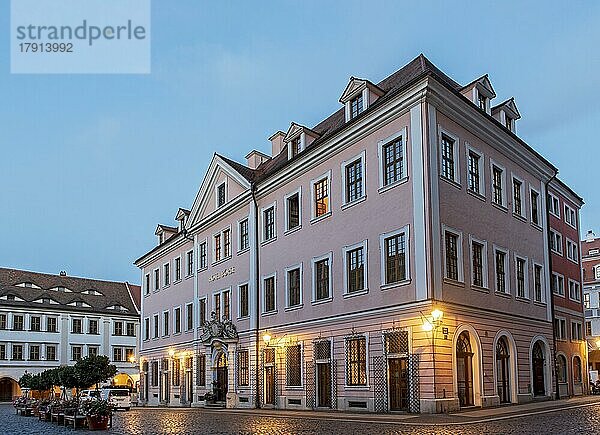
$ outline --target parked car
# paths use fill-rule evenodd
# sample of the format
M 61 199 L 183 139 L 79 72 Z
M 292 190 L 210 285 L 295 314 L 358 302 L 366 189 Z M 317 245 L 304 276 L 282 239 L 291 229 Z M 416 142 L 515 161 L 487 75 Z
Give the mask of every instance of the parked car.
M 95 399 L 99 399 L 101 395 L 100 396 L 100 391 L 93 389 L 95 390 L 82 390 L 80 395 L 80 399 L 81 401 L 85 401 Z
M 115 409 L 120 409 L 129 410 L 131 407 L 131 399 L 129 390 L 125 388 L 108 388 L 102 390 L 101 397 L 102 399 L 107 400 L 113 405 Z

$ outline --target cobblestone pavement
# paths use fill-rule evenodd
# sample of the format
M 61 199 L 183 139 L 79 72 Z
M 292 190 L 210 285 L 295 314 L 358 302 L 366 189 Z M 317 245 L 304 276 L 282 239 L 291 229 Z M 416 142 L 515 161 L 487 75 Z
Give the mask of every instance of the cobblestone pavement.
M 592 405 L 540 414 L 480 423 L 452 425 L 445 423 L 430 425 L 419 425 L 411 424 L 412 418 L 406 417 L 393 424 L 388 421 L 380 422 L 379 416 L 341 414 L 324 418 L 311 413 L 306 416 L 282 412 L 258 413 L 221 410 L 185 409 L 161 409 L 151 408 L 133 409 L 128 412 L 119 412 L 114 418 L 114 428 L 108 433 L 115 434 L 166 434 L 171 433 L 194 434 L 404 434 L 463 434 L 467 435 L 496 434 L 591 434 L 600 432 L 600 403 Z M 55 434 L 74 433 L 73 429 L 66 428 L 39 421 L 36 417 L 22 417 L 15 414 L 12 405 L 0 405 L 0 434 Z M 78 429 L 77 434 L 93 433 Z

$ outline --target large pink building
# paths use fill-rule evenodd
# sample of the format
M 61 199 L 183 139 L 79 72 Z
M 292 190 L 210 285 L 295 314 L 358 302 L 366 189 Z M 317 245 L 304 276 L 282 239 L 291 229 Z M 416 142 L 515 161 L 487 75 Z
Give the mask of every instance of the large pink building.
M 180 209 L 176 216 L 178 227 L 157 226 L 158 245 L 135 262 L 142 272 L 141 396 L 147 404 L 204 406 L 206 396 L 229 407 L 258 407 L 384 411 L 443 412 L 465 407 L 524 402 L 553 395 L 553 341 L 546 208 L 546 186 L 558 170 L 515 134 L 520 115 L 512 98 L 494 106 L 496 94 L 486 74 L 465 86 L 456 83 L 421 55 L 378 84 L 352 77 L 341 94 L 339 110 L 312 128 L 296 123 L 271 137 L 272 154 L 250 151 L 246 166 L 215 154 L 190 210 Z

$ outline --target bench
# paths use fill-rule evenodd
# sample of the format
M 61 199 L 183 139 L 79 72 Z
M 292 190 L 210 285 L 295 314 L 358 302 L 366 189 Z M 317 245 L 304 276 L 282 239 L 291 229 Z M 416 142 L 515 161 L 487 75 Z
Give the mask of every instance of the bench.
M 72 423 L 74 430 L 78 427 L 84 427 L 86 424 L 86 416 L 82 415 L 74 414 L 76 415 L 64 415 L 63 420 L 64 418 L 64 426 L 71 425 Z

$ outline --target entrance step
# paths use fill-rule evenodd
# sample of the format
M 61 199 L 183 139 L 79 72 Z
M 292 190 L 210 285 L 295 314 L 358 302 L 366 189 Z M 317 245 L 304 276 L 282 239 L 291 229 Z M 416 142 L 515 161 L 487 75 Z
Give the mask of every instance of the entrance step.
M 225 402 L 218 402 L 214 403 L 205 403 L 205 408 L 216 409 L 225 409 L 226 407 L 226 406 Z

